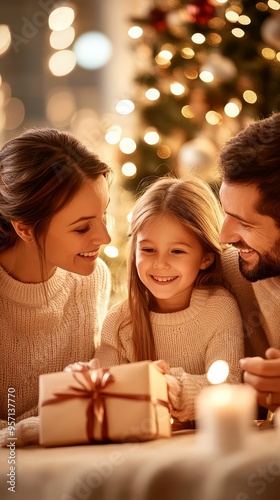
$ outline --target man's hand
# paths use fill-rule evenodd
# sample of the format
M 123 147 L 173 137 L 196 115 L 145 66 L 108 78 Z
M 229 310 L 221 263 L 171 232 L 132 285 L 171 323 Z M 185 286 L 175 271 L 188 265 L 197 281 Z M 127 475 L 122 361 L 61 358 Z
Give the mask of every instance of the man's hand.
M 245 358 L 240 360 L 240 365 L 244 372 L 244 381 L 254 387 L 257 392 L 258 403 L 273 412 L 280 406 L 280 350 L 273 348 L 268 348 L 265 354 L 266 359 L 259 357 Z

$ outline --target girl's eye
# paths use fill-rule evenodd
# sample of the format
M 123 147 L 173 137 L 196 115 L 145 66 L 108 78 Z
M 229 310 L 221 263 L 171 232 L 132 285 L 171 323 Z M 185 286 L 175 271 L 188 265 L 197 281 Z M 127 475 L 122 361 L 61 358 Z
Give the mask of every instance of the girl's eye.
M 73 232 L 75 232 L 79 234 L 83 234 L 89 231 L 90 227 L 91 226 L 86 226 L 85 228 L 81 229 L 77 229 Z
M 151 253 L 155 251 L 151 248 L 142 248 L 141 250 L 142 252 Z
M 183 250 L 175 249 L 171 251 L 173 252 L 172 253 L 178 254 L 182 254 L 185 253 Z

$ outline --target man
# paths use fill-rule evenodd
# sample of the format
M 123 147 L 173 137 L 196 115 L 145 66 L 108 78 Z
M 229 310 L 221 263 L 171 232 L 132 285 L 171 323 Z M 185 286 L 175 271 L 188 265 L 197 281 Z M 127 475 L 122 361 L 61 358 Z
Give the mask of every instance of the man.
M 221 243 L 231 243 L 233 248 L 225 251 L 223 258 L 224 273 L 230 289 L 237 299 L 243 318 L 245 334 L 246 358 L 239 361 L 244 372 L 244 381 L 252 385 L 257 391 L 259 405 L 273 411 L 280 405 L 280 113 L 275 113 L 268 118 L 252 123 L 235 137 L 230 140 L 221 151 L 220 162 L 222 177 L 220 196 L 225 213 L 225 218 L 221 234 Z

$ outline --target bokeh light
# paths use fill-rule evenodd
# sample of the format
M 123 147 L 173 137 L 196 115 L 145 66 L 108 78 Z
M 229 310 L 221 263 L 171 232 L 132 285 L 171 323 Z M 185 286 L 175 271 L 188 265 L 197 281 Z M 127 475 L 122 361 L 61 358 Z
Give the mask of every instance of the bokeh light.
M 78 65 L 86 69 L 91 69 L 89 70 L 97 69 L 106 65 L 111 58 L 112 54 L 112 45 L 110 41 L 107 36 L 100 32 L 87 32 L 81 35 L 76 41 L 74 45 L 73 49 L 76 55 Z
M 56 50 L 60 50 L 68 48 L 73 42 L 75 37 L 75 29 L 71 26 L 66 29 L 61 31 L 53 31 L 50 36 L 50 46 Z
M 64 6 L 62 6 L 55 9 L 50 13 L 49 18 L 49 25 L 50 29 L 57 31 L 65 30 L 67 28 L 71 25 L 75 17 L 75 13 L 73 9 L 70 7 Z
M 73 51 L 69 50 L 64 50 L 57 52 L 52 55 L 49 60 L 49 68 L 52 74 L 59 77 L 69 74 L 76 66 L 76 57 Z
M 2 24 L 0 24 L 0 55 L 1 55 L 6 52 L 9 47 L 11 43 L 11 33 L 9 28 L 8 25 Z
M 208 381 L 212 384 L 217 384 L 222 383 L 227 379 L 229 372 L 229 367 L 225 360 L 218 360 L 214 362 L 213 362 L 209 369 L 207 373 L 207 377 Z

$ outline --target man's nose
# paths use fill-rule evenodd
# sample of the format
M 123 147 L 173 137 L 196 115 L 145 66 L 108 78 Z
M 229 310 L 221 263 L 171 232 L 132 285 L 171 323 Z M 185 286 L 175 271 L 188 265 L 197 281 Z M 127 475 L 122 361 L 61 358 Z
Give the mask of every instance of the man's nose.
M 223 223 L 219 238 L 221 243 L 223 244 L 235 242 L 239 240 L 240 239 L 240 235 L 238 235 L 235 229 L 235 225 L 228 215 L 226 215 Z

